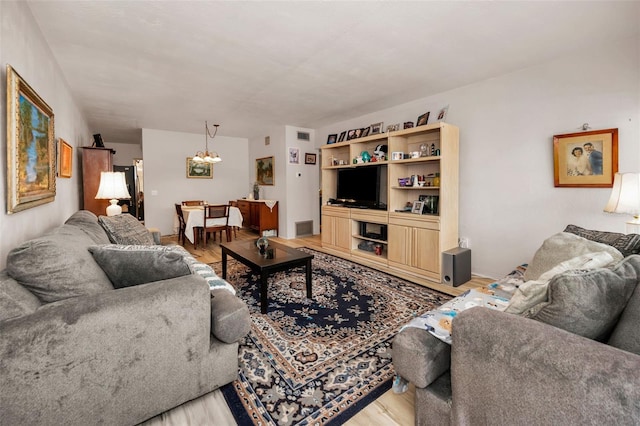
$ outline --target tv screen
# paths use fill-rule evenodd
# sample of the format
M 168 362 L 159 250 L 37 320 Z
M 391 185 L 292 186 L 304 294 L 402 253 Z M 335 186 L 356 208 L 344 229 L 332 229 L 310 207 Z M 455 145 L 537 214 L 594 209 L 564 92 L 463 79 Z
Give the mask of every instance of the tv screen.
M 337 200 L 351 206 L 361 207 L 378 208 L 380 200 L 380 180 L 381 166 L 372 166 L 368 167 L 361 167 L 338 170 L 337 194 L 336 195 Z

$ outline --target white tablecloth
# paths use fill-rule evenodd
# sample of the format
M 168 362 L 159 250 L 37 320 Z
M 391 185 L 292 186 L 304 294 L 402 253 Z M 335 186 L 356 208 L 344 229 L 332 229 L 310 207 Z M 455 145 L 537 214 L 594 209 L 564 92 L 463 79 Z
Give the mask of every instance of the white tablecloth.
M 192 244 L 194 241 L 194 227 L 202 227 L 204 224 L 204 206 L 182 206 L 183 215 L 186 223 L 185 236 Z M 243 219 L 241 212 L 237 207 L 230 207 L 228 225 L 242 227 Z M 207 221 L 210 224 L 224 224 L 226 219 L 222 218 L 220 219 L 215 219 Z M 174 224 L 176 229 L 180 225 L 176 214 Z

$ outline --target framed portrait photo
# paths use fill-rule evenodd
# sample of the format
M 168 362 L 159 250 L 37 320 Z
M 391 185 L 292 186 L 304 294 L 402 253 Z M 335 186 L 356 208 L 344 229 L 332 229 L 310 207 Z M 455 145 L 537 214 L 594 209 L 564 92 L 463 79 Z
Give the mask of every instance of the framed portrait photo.
M 289 148 L 289 164 L 299 164 L 299 149 L 297 148 Z
M 430 112 L 427 112 L 419 116 L 416 122 L 416 127 L 420 126 L 425 125 L 428 123 L 428 119 L 430 114 Z
M 328 134 L 327 144 L 332 144 L 336 143 L 338 134 L 330 134 L 329 136 Z
M 193 161 L 193 157 L 186 157 L 186 178 L 194 178 L 213 179 L 213 164 L 204 162 L 197 162 Z
M 58 176 L 62 178 L 71 178 L 72 174 L 72 170 L 73 148 L 60 137 L 58 145 Z
M 412 208 L 411 213 L 418 214 L 422 214 L 423 209 L 424 205 L 424 201 L 414 201 L 413 204 Z
M 274 186 L 274 156 L 259 158 L 255 160 L 256 174 L 256 181 L 259 185 Z
M 618 170 L 618 129 L 611 129 L 588 131 L 568 134 L 554 135 L 553 139 L 554 161 L 554 187 L 578 187 L 609 188 L 613 186 L 614 175 Z
M 314 153 L 305 153 L 305 164 L 315 165 L 316 163 L 316 154 Z
M 345 141 L 347 132 L 346 131 L 342 131 L 344 132 L 341 132 L 337 142 L 341 142 Z
M 54 201 L 56 193 L 56 146 L 54 138 L 54 115 L 51 108 L 21 77 L 11 66 L 7 65 L 7 206 L 7 213 L 11 214 L 46 203 Z
M 371 129 L 370 134 L 379 134 L 382 132 L 383 126 L 383 122 L 378 122 L 380 123 L 375 123 L 370 126 Z

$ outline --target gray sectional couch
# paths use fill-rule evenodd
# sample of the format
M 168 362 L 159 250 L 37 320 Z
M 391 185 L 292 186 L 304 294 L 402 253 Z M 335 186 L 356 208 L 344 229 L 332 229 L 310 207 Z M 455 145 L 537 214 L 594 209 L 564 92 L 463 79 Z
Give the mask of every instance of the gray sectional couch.
M 0 272 L 0 425 L 134 425 L 235 380 L 238 369 L 238 341 L 249 331 L 249 314 L 246 305 L 224 286 L 223 280 L 202 273 L 181 247 L 152 247 L 153 239 L 140 223 L 118 219 L 101 223 L 91 212 L 81 211 L 73 215 L 66 223 L 43 236 L 24 243 L 9 253 L 6 270 Z M 113 234 L 104 231 L 114 224 Z M 212 281 L 218 281 L 220 287 L 211 286 Z
M 625 258 L 607 267 L 571 270 L 553 276 L 548 283 L 545 300 L 520 314 L 507 313 L 482 307 L 474 307 L 458 313 L 452 321 L 451 346 L 424 330 L 414 327 L 404 328 L 395 338 L 393 344 L 393 365 L 398 374 L 415 385 L 415 413 L 417 425 L 640 425 L 640 263 L 640 236 L 631 237 L 582 229 L 584 238 L 616 247 Z M 544 244 L 532 262 L 540 266 L 540 259 L 550 260 L 549 252 L 543 253 Z M 581 232 L 569 226 L 566 231 Z

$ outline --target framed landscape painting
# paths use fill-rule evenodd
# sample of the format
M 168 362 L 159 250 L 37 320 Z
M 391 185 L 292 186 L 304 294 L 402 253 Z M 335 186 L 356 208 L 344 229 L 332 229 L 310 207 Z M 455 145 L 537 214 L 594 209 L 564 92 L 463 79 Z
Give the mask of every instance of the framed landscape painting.
M 614 176 L 618 169 L 618 128 L 602 130 L 588 131 L 568 134 L 554 135 L 553 139 L 554 161 L 554 187 L 580 187 L 609 188 L 613 187 Z
M 63 139 L 59 139 L 58 152 L 58 176 L 62 178 L 71 178 L 72 174 L 72 168 L 73 148 L 67 143 Z
M 274 157 L 270 156 L 256 159 L 256 182 L 260 185 L 274 186 Z
M 186 162 L 186 172 L 187 178 L 196 178 L 213 179 L 213 164 L 204 162 L 197 162 L 193 161 L 193 157 L 187 157 Z
M 54 201 L 56 193 L 55 169 L 56 155 L 54 136 L 54 115 L 52 110 L 48 105 L 20 76 L 11 66 L 7 65 L 6 69 L 7 73 L 7 213 L 11 214 L 43 204 Z

